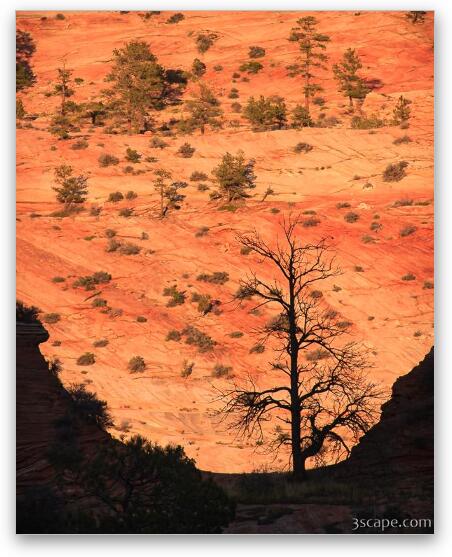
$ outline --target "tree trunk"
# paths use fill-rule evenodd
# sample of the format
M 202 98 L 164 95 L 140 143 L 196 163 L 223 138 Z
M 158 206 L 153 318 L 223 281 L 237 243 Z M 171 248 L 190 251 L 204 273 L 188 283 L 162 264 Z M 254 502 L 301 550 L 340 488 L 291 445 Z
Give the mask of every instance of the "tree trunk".
M 353 99 L 350 95 L 349 98 L 349 106 L 353 111 L 354 106 L 353 103 Z

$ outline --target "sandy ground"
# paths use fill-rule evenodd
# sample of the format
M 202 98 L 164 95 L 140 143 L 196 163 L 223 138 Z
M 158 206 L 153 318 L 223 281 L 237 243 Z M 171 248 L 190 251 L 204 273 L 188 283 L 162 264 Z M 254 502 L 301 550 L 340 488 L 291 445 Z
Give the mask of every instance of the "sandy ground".
M 334 245 L 343 274 L 322 286 L 325 301 L 353 323 L 353 336 L 371 348 L 373 361 L 372 377 L 389 387 L 398 376 L 409 371 L 433 345 L 433 289 L 424 289 L 424 281 L 433 281 L 433 204 L 393 207 L 395 200 L 433 201 L 433 78 L 432 21 L 413 27 L 401 13 L 326 13 L 319 15 L 321 31 L 331 35 L 330 63 L 334 63 L 348 46 L 358 49 L 365 77 L 382 79 L 383 86 L 369 95 L 364 106 L 366 113 L 389 117 L 400 93 L 412 100 L 412 117 L 408 131 L 392 126 L 370 131 L 351 129 L 330 71 L 321 74 L 327 114 L 341 118 L 341 127 L 253 133 L 243 119 L 241 127 L 168 139 L 170 145 L 162 151 L 148 146 L 153 134 L 112 136 L 100 128 L 80 132 L 89 142 L 88 150 L 71 150 L 72 141 L 57 141 L 46 129 L 58 99 L 45 96 L 63 56 L 75 75 L 84 79 L 72 99 L 78 102 L 92 98 L 103 88 L 113 49 L 132 39 L 147 40 L 163 65 L 188 69 L 194 57 L 201 57 L 209 68 L 204 78 L 220 97 L 226 120 L 241 118 L 229 109 L 233 101 L 244 103 L 251 94 L 281 94 L 290 107 L 301 101 L 300 84 L 286 76 L 285 66 L 293 62 L 296 47 L 286 39 L 300 13 L 191 13 L 178 25 L 165 25 L 166 13 L 145 22 L 134 13 L 69 13 L 64 21 L 40 20 L 41 14 L 23 12 L 18 15 L 18 27 L 30 32 L 38 44 L 32 65 L 39 81 L 23 98 L 26 109 L 39 115 L 32 128 L 17 130 L 17 297 L 46 311 L 61 313 L 61 321 L 47 327 L 51 340 L 40 347 L 47 357 L 61 358 L 63 383 L 84 382 L 107 401 L 117 425 L 115 435 L 140 433 L 158 442 L 181 443 L 202 469 L 223 472 L 251 471 L 259 466 L 282 466 L 286 459 L 257 453 L 256 447 L 232 433 L 214 416 L 216 389 L 225 387 L 227 381 L 210 376 L 215 363 L 231 366 L 237 380 L 249 373 L 260 383 L 275 381 L 267 363 L 273 360 L 270 345 L 262 355 L 248 352 L 257 341 L 252 330 L 275 313 L 270 309 L 250 315 L 251 301 L 238 308 L 232 297 L 248 268 L 269 279 L 274 271 L 251 256 L 241 255 L 235 234 L 256 227 L 269 241 L 277 235 L 281 217 L 315 209 L 320 225 L 302 229 L 302 240 L 311 242 L 327 236 Z M 182 210 L 162 221 L 156 218 L 157 199 L 152 186 L 152 169 L 157 166 L 171 169 L 176 180 L 187 180 L 194 170 L 210 173 L 225 152 L 240 149 L 256 161 L 257 187 L 251 200 L 235 212 L 222 211 L 191 183 Z M 89 175 L 89 203 L 103 206 L 100 216 L 89 216 L 89 211 L 61 220 L 48 215 L 58 207 L 52 189 L 54 167 L 64 162 Z M 77 277 L 102 270 L 111 273 L 113 281 L 98 288 L 110 307 L 122 309 L 122 316 L 112 317 L 91 306 L 90 292 L 71 287 Z M 164 341 L 168 331 L 193 324 L 218 342 L 213 352 L 203 355 L 187 344 Z M 263 71 L 246 82 L 231 83 L 231 78 L 253 44 L 267 48 Z M 140 255 L 129 256 L 105 252 L 107 228 L 116 229 L 118 238 L 140 244 Z M 127 146 L 159 161 L 136 166 L 149 171 L 137 177 L 123 174 Z M 192 292 L 208 293 L 222 302 L 220 315 L 201 315 L 190 298 Z M 215 30 L 221 38 L 205 55 L 199 56 L 189 31 Z M 388 163 L 407 160 L 407 177 L 396 183 L 383 182 L 382 173 Z M 188 295 L 184 305 L 168 309 L 162 289 L 174 283 Z M 227 271 L 231 278 L 223 287 L 196 281 L 198 273 Z M 130 374 L 126 365 L 133 355 L 142 355 L 148 366 L 143 374 Z M 136 190 L 136 200 L 106 203 L 109 192 Z M 121 158 L 119 166 L 100 168 L 96 159 L 105 151 Z M 178 158 L 175 151 L 187 140 L 197 149 L 191 159 Z M 76 365 L 77 358 L 87 350 L 96 353 L 96 363 L 88 368 Z M 301 140 L 314 146 L 308 154 L 295 154 L 292 147 Z M 184 360 L 196 363 L 192 376 L 184 379 L 180 374 Z M 357 212 L 361 218 L 353 225 L 344 221 L 346 210 Z M 414 234 L 402 238 L 399 231 L 409 224 L 418 228 Z M 122 207 L 132 207 L 135 215 L 125 219 L 117 214 Z M 103 337 L 110 341 L 107 347 L 93 349 L 92 342 Z M 412 143 L 393 145 L 394 139 L 407 133 Z M 167 119 L 182 109 L 174 106 L 158 116 Z M 240 98 L 231 100 L 227 96 L 231 86 L 239 89 Z M 377 233 L 369 230 L 375 219 L 383 225 Z M 276 193 L 260 202 L 269 185 Z M 204 237 L 194 236 L 202 226 L 210 229 Z M 350 202 L 351 209 L 337 209 L 337 202 Z M 242 338 L 230 338 L 232 331 L 243 331 Z M 52 283 L 54 276 L 63 276 L 66 282 Z M 365 235 L 373 236 L 374 243 L 363 243 Z M 220 73 L 211 69 L 217 64 L 224 66 Z M 146 316 L 147 322 L 136 322 L 136 316 Z M 416 280 L 401 280 L 409 272 Z M 150 237 L 140 240 L 143 231 Z

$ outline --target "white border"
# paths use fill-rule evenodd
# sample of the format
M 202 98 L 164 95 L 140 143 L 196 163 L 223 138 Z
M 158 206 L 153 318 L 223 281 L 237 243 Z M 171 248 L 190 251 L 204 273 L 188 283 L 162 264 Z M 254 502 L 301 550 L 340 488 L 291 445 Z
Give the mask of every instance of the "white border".
M 163 550 L 179 557 L 210 556 L 214 550 L 217 557 L 246 554 L 274 557 L 276 553 L 325 555 L 329 557 L 378 556 L 382 554 L 418 556 L 450 554 L 452 543 L 451 527 L 448 522 L 452 502 L 451 481 L 452 464 L 451 453 L 452 440 L 448 435 L 452 387 L 452 372 L 446 364 L 451 362 L 451 342 L 447 347 L 447 318 L 452 315 L 451 249 L 452 193 L 450 142 L 452 93 L 451 88 L 450 58 L 452 51 L 452 11 L 449 2 L 437 0 L 396 0 L 392 1 L 364 0 L 359 2 L 341 1 L 246 0 L 208 1 L 181 0 L 169 2 L 130 2 L 79 0 L 75 2 L 31 1 L 16 2 L 3 0 L 0 9 L 2 27 L 0 57 L 2 69 L 3 86 L 0 90 L 2 119 L 1 168 L 9 170 L 2 183 L 0 234 L 4 265 L 0 277 L 0 294 L 2 302 L 0 341 L 0 357 L 3 364 L 0 376 L 3 382 L 1 413 L 3 453 L 0 462 L 2 480 L 0 526 L 1 549 L 4 555 L 60 556 L 63 550 L 66 557 L 104 554 L 113 557 L 133 552 L 134 556 L 160 555 Z M 14 90 L 14 10 L 117 10 L 126 8 L 130 10 L 138 9 L 185 10 L 191 9 L 220 10 L 408 10 L 416 9 L 435 10 L 436 146 L 435 166 L 436 208 L 435 280 L 436 300 L 436 510 L 434 536 L 195 536 L 91 536 L 14 536 L 15 475 L 14 416 L 14 303 L 15 295 L 14 270 L 15 213 Z

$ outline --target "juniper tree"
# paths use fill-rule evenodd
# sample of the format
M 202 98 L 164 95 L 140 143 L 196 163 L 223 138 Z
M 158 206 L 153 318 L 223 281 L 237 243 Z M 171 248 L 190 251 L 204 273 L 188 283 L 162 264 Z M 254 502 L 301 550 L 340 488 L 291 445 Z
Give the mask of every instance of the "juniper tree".
M 104 92 L 110 103 L 112 111 L 127 121 L 130 129 L 147 129 L 149 116 L 152 111 L 159 110 L 180 93 L 180 87 L 172 88 L 173 84 L 178 82 L 177 73 L 171 70 L 166 70 L 159 64 L 156 56 L 151 52 L 150 47 L 146 42 L 133 41 L 113 51 L 113 66 L 105 81 L 112 83 L 112 87 Z
M 58 186 L 51 188 L 57 193 L 56 197 L 58 202 L 65 204 L 66 209 L 71 209 L 74 204 L 81 204 L 85 202 L 88 194 L 88 177 L 82 174 L 77 176 L 74 173 L 72 166 L 63 164 L 54 169 L 54 180 Z
M 201 133 L 204 134 L 207 125 L 218 127 L 221 125 L 219 118 L 223 113 L 220 107 L 220 103 L 213 93 L 205 84 L 201 83 L 199 86 L 199 92 L 191 99 L 185 102 L 185 107 L 190 114 L 189 118 L 182 123 L 187 129 L 189 131 L 196 129 L 200 129 Z
M 20 91 L 33 85 L 36 81 L 36 77 L 31 68 L 30 61 L 36 49 L 35 43 L 31 35 L 27 32 L 20 30 L 16 30 L 16 91 Z
M 358 55 L 354 49 L 348 48 L 344 53 L 341 61 L 337 64 L 333 64 L 333 73 L 339 85 L 339 91 L 343 93 L 344 96 L 349 98 L 350 109 L 351 107 L 353 110 L 353 100 L 355 99 L 362 104 L 370 90 L 363 78 L 358 75 L 358 70 L 362 69 L 362 64 Z
M 287 109 L 283 98 L 278 96 L 274 96 L 266 98 L 261 95 L 256 101 L 253 96 L 249 99 L 243 113 L 244 117 L 250 121 L 255 127 L 262 129 L 281 129 L 287 124 Z
M 260 330 L 262 335 L 261 344 L 266 345 L 269 339 L 273 339 L 275 348 L 274 383 L 260 388 L 250 376 L 248 382 L 234 384 L 219 396 L 225 402 L 221 413 L 230 419 L 230 426 L 255 439 L 261 445 L 267 437 L 268 432 L 262 425 L 273 417 L 282 425 L 275 426 L 269 448 L 273 452 L 286 445 L 290 447 L 293 475 L 296 480 L 304 480 L 306 476 L 306 461 L 313 458 L 322 463 L 326 457 L 338 459 L 349 453 L 351 442 L 367 431 L 377 418 L 377 402 L 383 393 L 367 377 L 367 352 L 356 342 L 347 339 L 350 323 L 329 307 L 317 290 L 320 285 L 339 274 L 339 270 L 325 240 L 303 244 L 297 231 L 302 221 L 296 218 L 283 222 L 281 236 L 267 243 L 256 231 L 238 236 L 243 249 L 259 256 L 260 263 L 267 262 L 274 270 L 274 280 L 262 278 L 252 271 L 241 280 L 237 298 L 256 300 L 255 309 L 266 306 L 277 312 Z
M 298 43 L 300 54 L 297 58 L 298 62 L 287 67 L 289 77 L 294 77 L 300 75 L 304 80 L 304 84 L 303 91 L 305 99 L 305 107 L 309 112 L 310 100 L 317 93 L 323 90 L 321 86 L 312 80 L 317 76 L 313 73 L 317 67 L 325 70 L 325 63 L 328 59 L 324 51 L 326 48 L 326 44 L 331 39 L 326 35 L 322 34 L 317 31 L 318 20 L 310 15 L 297 20 L 297 27 L 292 28 L 289 41 Z
M 256 187 L 254 169 L 255 161 L 251 159 L 247 161 L 245 158 L 244 152 L 240 150 L 237 155 L 233 155 L 228 152 L 223 156 L 221 162 L 212 172 L 218 187 L 220 197 L 224 197 L 229 202 L 235 201 L 249 197 L 248 190 L 252 189 Z

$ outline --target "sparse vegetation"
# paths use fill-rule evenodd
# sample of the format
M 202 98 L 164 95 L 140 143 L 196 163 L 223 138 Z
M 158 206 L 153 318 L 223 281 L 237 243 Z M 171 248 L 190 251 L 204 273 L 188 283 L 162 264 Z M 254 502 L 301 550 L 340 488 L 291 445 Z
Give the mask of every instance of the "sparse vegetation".
M 181 372 L 181 377 L 186 378 L 190 376 L 193 372 L 194 366 L 195 366 L 195 362 L 189 362 L 186 360 L 184 360 Z
M 259 62 L 257 62 L 253 60 L 244 63 L 240 65 L 239 69 L 241 72 L 245 72 L 249 74 L 256 74 L 260 72 L 263 68 L 263 65 Z
M 405 169 L 409 164 L 405 161 L 401 161 L 396 163 L 392 163 L 388 165 L 383 173 L 383 180 L 386 182 L 397 182 L 403 179 L 406 175 Z
M 131 208 L 122 208 L 118 213 L 118 215 L 122 217 L 127 218 L 131 217 L 134 214 L 134 210 Z
M 180 146 L 177 152 L 178 155 L 184 158 L 191 158 L 193 155 L 196 149 L 189 144 L 189 143 L 186 142 Z
M 221 364 L 216 364 L 213 369 L 212 372 L 212 376 L 216 378 L 220 378 L 229 376 L 232 370 L 232 366 L 225 366 Z
M 349 223 L 354 223 L 358 221 L 360 217 L 358 216 L 360 215 L 354 212 L 347 212 L 344 216 L 344 220 Z
M 139 163 L 142 157 L 142 155 L 136 150 L 129 147 L 126 151 L 126 157 L 125 155 L 126 160 L 135 164 Z
M 176 24 L 185 19 L 185 15 L 179 12 L 178 12 L 176 13 L 175 13 L 168 18 L 166 22 L 168 24 Z
M 224 284 L 229 280 L 229 274 L 226 272 L 215 272 L 211 274 L 204 273 L 200 274 L 197 276 L 197 280 L 210 283 L 223 285 Z
M 128 365 L 128 370 L 132 373 L 143 372 L 146 368 L 146 364 L 144 359 L 140 356 L 134 356 L 129 360 Z
M 297 143 L 293 149 L 294 152 L 298 154 L 301 153 L 306 153 L 310 152 L 313 148 L 311 144 L 301 142 L 299 143 Z
M 86 352 L 80 356 L 76 361 L 77 365 L 82 366 L 87 366 L 92 365 L 96 362 L 94 353 L 88 352 Z
M 163 292 L 163 296 L 170 298 L 167 303 L 167 307 L 173 307 L 184 304 L 186 299 L 185 292 L 179 291 L 175 285 L 168 287 L 164 288 Z
M 250 47 L 249 48 L 249 52 L 248 56 L 253 59 L 260 58 L 264 57 L 266 53 L 265 49 L 261 47 L 257 46 L 252 46 Z
M 50 324 L 54 324 L 60 321 L 61 319 L 61 317 L 59 313 L 53 313 L 47 313 L 42 316 L 42 319 L 45 323 Z
M 166 340 L 167 341 L 173 341 L 178 342 L 181 340 L 182 336 L 180 332 L 176 330 L 171 330 L 167 333 Z
M 412 281 L 416 279 L 415 275 L 412 273 L 408 273 L 404 275 L 403 274 L 402 279 L 404 281 Z
M 181 330 L 181 335 L 185 336 L 185 340 L 186 344 L 198 347 L 197 348 L 200 353 L 204 353 L 212 351 L 216 343 L 212 338 L 192 325 L 190 325 Z
M 99 165 L 101 167 L 106 167 L 111 166 L 118 165 L 120 161 L 119 160 L 116 156 L 106 153 L 100 155 L 98 159 Z
M 411 138 L 407 135 L 404 135 L 395 139 L 394 139 L 393 143 L 394 145 L 407 144 L 412 142 Z
M 109 196 L 107 200 L 109 202 L 115 203 L 123 200 L 124 199 L 124 195 L 121 192 L 117 191 L 109 194 Z
M 93 346 L 96 348 L 99 348 L 107 346 L 109 343 L 108 339 L 100 339 L 93 342 Z

